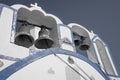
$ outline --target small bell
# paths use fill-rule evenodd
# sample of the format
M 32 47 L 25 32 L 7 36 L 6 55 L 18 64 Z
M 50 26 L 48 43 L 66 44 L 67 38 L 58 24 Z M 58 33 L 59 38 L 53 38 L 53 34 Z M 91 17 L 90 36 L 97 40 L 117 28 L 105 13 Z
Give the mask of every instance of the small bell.
M 77 40 L 74 40 L 75 45 L 78 46 L 80 45 L 80 40 L 76 39 Z
M 75 33 L 73 33 L 74 40 L 75 46 L 79 46 L 81 41 L 80 40 L 80 36 Z
M 83 50 L 88 50 L 90 46 L 90 44 L 88 38 L 81 36 L 81 40 L 80 49 Z

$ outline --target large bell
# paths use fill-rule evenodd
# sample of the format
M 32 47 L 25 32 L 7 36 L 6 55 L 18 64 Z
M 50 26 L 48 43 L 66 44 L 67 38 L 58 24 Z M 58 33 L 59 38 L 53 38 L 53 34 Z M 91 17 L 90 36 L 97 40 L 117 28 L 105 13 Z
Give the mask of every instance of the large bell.
M 25 24 L 21 24 L 23 25 L 21 26 L 20 27 L 17 31 L 15 37 L 15 44 L 20 45 L 18 46 L 23 46 L 28 48 L 33 45 L 34 41 L 34 39 L 32 35 L 31 34 L 30 30 L 33 29 L 33 26 Z
M 41 30 L 39 32 L 39 38 L 36 40 L 34 46 L 35 44 L 35 48 L 36 47 L 39 49 L 46 49 L 52 47 L 53 43 L 54 43 L 52 37 L 51 39 L 49 35 L 50 33 L 49 29 L 44 28 L 46 27 L 41 27 Z
M 90 46 L 90 42 L 89 42 L 88 38 L 81 36 L 81 40 L 80 49 L 83 50 L 88 50 Z

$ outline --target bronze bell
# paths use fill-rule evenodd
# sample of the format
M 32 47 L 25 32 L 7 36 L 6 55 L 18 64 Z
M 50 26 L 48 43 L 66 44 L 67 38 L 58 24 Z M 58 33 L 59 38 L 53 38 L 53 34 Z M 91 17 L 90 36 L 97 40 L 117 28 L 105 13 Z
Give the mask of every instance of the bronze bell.
M 83 50 L 88 50 L 90 46 L 90 43 L 87 37 L 85 37 L 81 36 L 81 40 L 80 49 Z
M 15 39 L 15 44 L 20 45 L 18 46 L 23 46 L 28 48 L 33 45 L 34 41 L 34 39 L 30 32 L 31 28 L 32 29 L 34 28 L 30 25 L 24 24 L 23 23 L 17 31 L 16 30 Z
M 36 48 L 41 49 L 46 49 L 52 47 L 53 43 L 54 43 L 52 38 L 50 38 L 49 33 L 50 35 L 50 30 L 44 27 L 41 27 L 41 30 L 39 32 L 39 37 L 35 42 L 35 44 L 34 44 Z

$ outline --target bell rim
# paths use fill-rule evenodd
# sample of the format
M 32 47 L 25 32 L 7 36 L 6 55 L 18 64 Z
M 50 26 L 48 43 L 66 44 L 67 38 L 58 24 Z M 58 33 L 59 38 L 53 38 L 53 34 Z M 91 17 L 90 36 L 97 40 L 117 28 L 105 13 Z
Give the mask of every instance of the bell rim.
M 36 46 L 39 41 L 44 39 L 49 40 L 51 45 L 53 45 L 54 44 L 53 39 L 49 38 L 50 39 L 46 38 L 40 38 L 35 41 L 34 42 L 34 46 L 39 49 L 47 49 L 45 48 L 44 48 Z M 49 46 L 48 48 L 50 48 Z
M 20 45 L 17 39 L 18 37 L 22 35 L 27 36 L 29 36 L 32 44 L 31 44 L 28 46 L 23 46 L 28 48 L 33 45 L 34 41 L 34 39 L 31 35 L 24 33 L 20 33 L 19 35 L 19 33 L 15 35 L 15 39 L 14 43 L 18 45 L 22 46 L 24 45 Z
M 91 47 L 89 45 L 83 45 L 79 47 L 81 48 L 79 49 L 83 50 L 87 50 Z M 84 48 L 82 47 L 84 46 Z

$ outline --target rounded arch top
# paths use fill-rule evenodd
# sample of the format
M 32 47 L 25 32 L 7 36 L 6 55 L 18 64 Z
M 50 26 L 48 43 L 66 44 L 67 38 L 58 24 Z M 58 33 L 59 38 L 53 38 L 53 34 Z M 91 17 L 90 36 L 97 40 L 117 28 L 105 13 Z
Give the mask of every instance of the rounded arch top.
M 80 25 L 76 23 L 71 23 L 67 25 L 71 28 L 71 30 L 79 35 L 86 37 L 89 37 L 90 33 L 86 28 L 81 25 Z
M 43 14 L 45 15 L 43 16 L 45 16 L 48 17 L 46 16 L 53 18 L 56 22 L 58 24 L 63 24 L 63 22 L 56 16 L 52 14 L 46 13 L 41 7 L 37 6 L 28 7 L 24 5 L 20 4 L 14 4 L 16 5 L 12 5 L 11 7 L 17 10 L 21 9 L 19 8 L 24 8 L 30 10 L 28 11 L 32 11 L 36 10 Z

